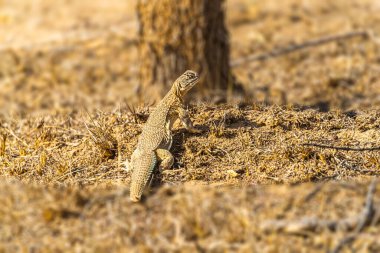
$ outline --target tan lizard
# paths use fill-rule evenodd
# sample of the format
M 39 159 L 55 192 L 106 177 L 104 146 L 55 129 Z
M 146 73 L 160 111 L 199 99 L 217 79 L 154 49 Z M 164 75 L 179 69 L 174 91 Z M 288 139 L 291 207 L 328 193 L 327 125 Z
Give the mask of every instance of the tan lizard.
M 179 118 L 186 129 L 193 133 L 202 132 L 194 128 L 191 120 L 187 112 L 184 107 L 183 98 L 186 93 L 198 82 L 199 78 L 198 73 L 188 70 L 183 74 L 173 83 L 172 87 L 165 97 L 159 102 L 155 109 L 150 115 L 142 129 L 142 133 L 139 137 L 137 146 L 132 155 L 130 163 L 126 162 L 128 170 L 132 171 L 130 190 L 130 197 L 131 201 L 136 202 L 140 200 L 144 190 L 153 175 L 153 171 L 159 162 L 159 172 L 171 168 L 174 162 L 173 156 L 169 150 L 172 144 L 172 135 L 171 130 L 174 123 Z

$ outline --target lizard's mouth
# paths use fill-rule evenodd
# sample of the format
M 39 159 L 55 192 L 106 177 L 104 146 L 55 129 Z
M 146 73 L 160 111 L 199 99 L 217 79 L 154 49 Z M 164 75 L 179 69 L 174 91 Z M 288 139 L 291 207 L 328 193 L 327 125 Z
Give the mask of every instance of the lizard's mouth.
M 192 87 L 196 84 L 198 83 L 199 79 L 199 77 L 197 76 L 192 80 L 190 81 L 189 86 Z
M 183 90 L 187 91 L 189 90 L 198 83 L 199 79 L 200 78 L 194 78 L 193 80 L 189 80 L 187 83 L 187 84 L 184 85 L 180 88 Z

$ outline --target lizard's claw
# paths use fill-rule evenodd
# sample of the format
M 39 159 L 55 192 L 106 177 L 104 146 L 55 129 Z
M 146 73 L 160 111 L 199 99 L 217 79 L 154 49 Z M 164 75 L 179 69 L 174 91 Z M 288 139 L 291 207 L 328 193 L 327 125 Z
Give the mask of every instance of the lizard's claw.
M 191 128 L 190 130 L 189 128 L 189 132 L 195 134 L 199 134 L 203 132 L 203 130 L 195 128 Z

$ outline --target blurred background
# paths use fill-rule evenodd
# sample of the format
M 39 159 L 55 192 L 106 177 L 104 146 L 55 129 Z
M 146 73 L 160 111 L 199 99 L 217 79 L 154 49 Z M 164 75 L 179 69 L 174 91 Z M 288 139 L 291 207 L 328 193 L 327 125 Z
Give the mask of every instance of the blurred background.
M 225 102 L 264 102 L 270 104 L 299 105 L 327 111 L 333 108 L 347 110 L 374 108 L 380 105 L 380 43 L 377 35 L 380 31 L 380 0 L 348 0 L 326 1 L 312 0 L 258 1 L 254 0 L 192 1 L 85 0 L 81 1 L 63 0 L 52 1 L 0 0 L 0 107 L 3 114 L 19 115 L 57 112 L 70 112 L 84 108 L 91 111 L 95 109 L 110 110 L 127 105 L 154 104 L 167 90 L 175 78 L 188 68 L 201 72 L 202 82 L 187 100 L 216 103 Z M 274 56 L 264 57 L 268 53 L 310 41 L 353 32 L 363 32 L 368 35 L 357 35 Z

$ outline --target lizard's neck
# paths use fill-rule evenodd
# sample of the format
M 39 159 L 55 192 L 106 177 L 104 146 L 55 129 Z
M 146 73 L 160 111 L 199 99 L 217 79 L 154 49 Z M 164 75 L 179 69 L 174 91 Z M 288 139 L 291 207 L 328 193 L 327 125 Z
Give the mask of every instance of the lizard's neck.
M 172 87 L 171 89 L 171 93 L 182 103 L 183 103 L 183 101 L 184 93 L 183 95 L 178 87 L 178 84 L 175 82 Z

